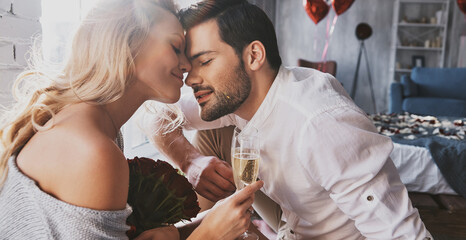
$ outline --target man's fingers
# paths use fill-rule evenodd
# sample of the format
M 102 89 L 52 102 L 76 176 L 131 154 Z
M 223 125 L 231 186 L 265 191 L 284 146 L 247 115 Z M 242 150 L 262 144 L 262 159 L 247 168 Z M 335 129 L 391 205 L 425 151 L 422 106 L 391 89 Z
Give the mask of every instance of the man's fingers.
M 235 186 L 233 182 L 232 175 L 232 171 L 230 167 L 222 162 L 219 164 L 215 164 L 210 168 L 205 170 L 201 178 L 201 182 L 204 184 L 210 182 L 222 191 L 226 192 L 228 195 L 235 191 Z M 209 186 L 204 186 L 215 194 L 224 195 L 223 193 L 219 193 L 217 189 L 213 189 Z M 228 179 L 228 176 L 231 176 L 231 179 Z
M 204 187 L 210 192 L 216 196 L 219 197 L 223 198 L 227 196 L 231 195 L 232 192 L 230 191 L 226 191 L 223 189 L 219 187 L 217 183 L 210 180 L 206 180 L 204 183 Z
M 208 189 L 197 189 L 199 190 L 195 190 L 205 198 L 209 200 L 209 201 L 216 202 L 220 200 L 225 198 L 227 196 L 216 195 L 218 194 L 213 193 Z
M 221 176 L 230 182 L 234 188 L 235 184 L 233 178 L 233 171 L 231 167 L 228 163 L 222 161 L 220 165 L 219 163 L 216 167 L 215 165 L 215 171 Z
M 222 164 L 219 164 L 215 166 L 215 173 L 216 171 L 218 177 L 216 179 L 212 179 L 211 181 L 215 181 L 215 184 L 224 191 L 228 192 L 233 193 L 236 189 L 233 179 L 233 172 L 232 172 L 230 167 L 226 165 Z
M 206 191 L 201 195 L 204 197 L 209 200 L 213 202 L 215 202 L 221 199 L 219 199 L 219 198 L 215 196 L 211 193 L 207 191 Z
M 231 195 L 233 193 L 229 191 L 225 191 L 221 189 L 214 183 L 208 180 L 204 180 L 200 185 L 202 186 L 201 188 L 197 188 L 196 191 L 211 201 L 216 201 L 220 199 L 222 199 Z
M 259 180 L 259 181 L 249 185 L 243 189 L 238 192 L 234 197 L 239 203 L 241 203 L 243 202 L 252 196 L 253 196 L 254 192 L 258 191 L 263 185 L 264 184 L 263 181 Z

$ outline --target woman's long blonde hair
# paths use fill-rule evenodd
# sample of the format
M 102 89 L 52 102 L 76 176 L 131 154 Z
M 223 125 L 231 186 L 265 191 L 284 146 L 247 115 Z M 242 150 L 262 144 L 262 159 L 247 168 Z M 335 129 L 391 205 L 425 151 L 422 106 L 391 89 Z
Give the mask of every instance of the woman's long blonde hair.
M 7 163 L 10 156 L 18 153 L 21 149 L 37 131 L 44 129 L 44 125 L 57 113 L 68 105 L 81 102 L 87 102 L 99 104 L 109 103 L 120 98 L 131 81 L 134 70 L 134 59 L 143 42 L 147 39 L 150 29 L 158 20 L 158 13 L 162 8 L 176 14 L 176 8 L 172 0 L 100 0 L 82 22 L 74 36 L 70 53 L 62 69 L 57 73 L 51 73 L 41 68 L 37 62 L 17 77 L 13 91 L 16 95 L 17 102 L 12 108 L 1 113 L 0 126 L 0 136 L 3 147 L 0 158 L 0 190 L 6 178 L 8 171 Z M 39 87 L 38 83 L 46 83 Z

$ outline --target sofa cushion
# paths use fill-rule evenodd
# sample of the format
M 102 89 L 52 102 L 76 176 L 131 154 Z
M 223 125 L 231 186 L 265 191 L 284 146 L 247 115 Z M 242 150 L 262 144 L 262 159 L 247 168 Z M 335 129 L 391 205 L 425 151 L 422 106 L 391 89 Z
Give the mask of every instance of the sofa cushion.
M 402 90 L 403 88 L 401 83 L 395 82 L 390 85 L 390 94 L 389 109 L 389 113 L 401 113 L 403 112 L 402 107 L 403 98 L 402 94 Z
M 401 83 L 403 87 L 403 96 L 406 97 L 418 96 L 417 84 L 412 81 L 408 75 L 403 75 L 401 79 Z
M 448 98 L 461 99 L 466 100 L 466 68 L 414 68 L 411 74 L 411 78 L 418 86 L 418 92 L 420 97 L 429 97 Z
M 436 98 L 414 97 L 403 99 L 402 109 L 407 112 L 415 114 L 424 115 L 443 116 L 466 117 L 466 100 L 453 99 L 443 98 Z

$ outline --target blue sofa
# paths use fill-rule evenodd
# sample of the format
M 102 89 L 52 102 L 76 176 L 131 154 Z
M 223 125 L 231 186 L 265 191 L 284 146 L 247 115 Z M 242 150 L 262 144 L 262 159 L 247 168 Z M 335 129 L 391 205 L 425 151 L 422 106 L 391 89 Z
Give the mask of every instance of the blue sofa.
M 443 116 L 466 117 L 466 68 L 414 68 L 410 75 L 404 75 L 399 82 L 391 83 L 390 92 L 389 113 L 398 113 L 407 112 L 422 115 Z

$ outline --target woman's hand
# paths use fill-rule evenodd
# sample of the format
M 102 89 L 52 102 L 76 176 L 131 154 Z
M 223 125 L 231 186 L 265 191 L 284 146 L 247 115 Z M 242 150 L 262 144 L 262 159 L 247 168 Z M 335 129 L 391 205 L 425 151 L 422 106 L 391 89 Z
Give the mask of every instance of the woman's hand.
M 140 234 L 135 240 L 179 240 L 180 236 L 178 230 L 173 226 L 168 226 L 166 227 L 161 227 L 145 231 Z
M 259 181 L 252 184 L 215 205 L 203 220 L 200 226 L 193 232 L 192 239 L 198 239 L 197 236 L 201 239 L 218 239 L 231 240 L 236 238 L 248 229 L 250 222 L 251 213 L 250 209 L 254 199 L 254 193 L 263 186 L 263 181 Z

